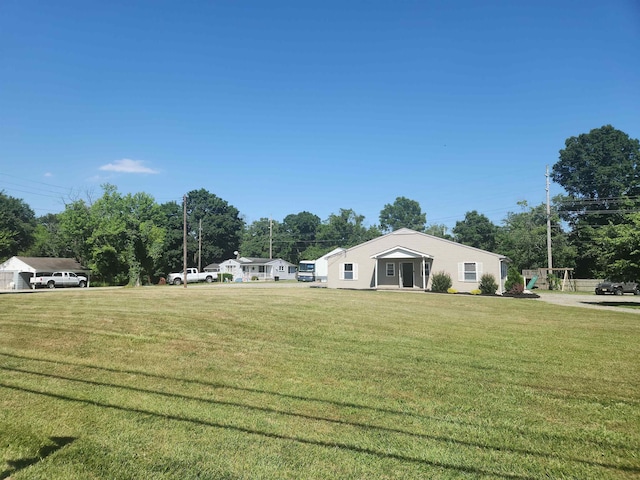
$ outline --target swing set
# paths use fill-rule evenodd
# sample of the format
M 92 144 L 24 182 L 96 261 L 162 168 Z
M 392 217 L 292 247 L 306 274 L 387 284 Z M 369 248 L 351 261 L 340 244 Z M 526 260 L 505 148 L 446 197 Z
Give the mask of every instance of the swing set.
M 525 282 L 526 288 L 530 290 L 534 288 L 538 280 L 540 280 L 542 284 L 546 284 L 547 288 L 551 290 L 558 289 L 558 288 L 562 291 L 577 291 L 576 283 L 573 274 L 574 268 L 540 268 L 536 270 L 525 270 L 522 272 Z M 529 278 L 529 283 L 527 283 L 527 278 Z M 557 275 L 553 272 L 558 272 L 558 275 Z

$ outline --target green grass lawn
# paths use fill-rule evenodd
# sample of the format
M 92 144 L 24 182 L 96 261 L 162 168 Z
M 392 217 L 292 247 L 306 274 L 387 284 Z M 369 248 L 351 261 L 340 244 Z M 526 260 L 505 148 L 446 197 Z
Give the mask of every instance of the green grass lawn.
M 340 291 L 302 288 L 246 288 L 242 286 L 204 285 L 185 288 L 165 287 L 71 290 L 0 296 L 0 479 L 367 479 L 460 478 L 534 479 L 545 478 L 639 478 L 640 472 L 640 315 L 555 306 L 541 301 L 417 293 Z

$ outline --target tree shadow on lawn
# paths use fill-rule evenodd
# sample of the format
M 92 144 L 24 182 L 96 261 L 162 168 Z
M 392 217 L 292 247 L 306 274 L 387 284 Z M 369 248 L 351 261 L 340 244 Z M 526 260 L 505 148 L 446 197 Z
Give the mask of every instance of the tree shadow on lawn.
M 584 301 L 583 303 L 589 305 L 612 307 L 630 308 L 633 309 L 640 309 L 640 302 L 636 301 Z
M 405 435 L 425 440 L 456 444 L 461 446 L 545 458 L 553 458 L 598 467 L 622 471 L 640 472 L 637 468 L 573 458 L 552 452 L 542 452 L 519 448 L 473 442 L 448 437 L 412 432 L 404 429 L 372 425 L 367 423 L 350 421 L 298 413 L 267 407 L 252 405 L 246 403 L 217 400 L 207 398 L 104 382 L 95 381 L 8 367 L 0 367 L 3 370 L 30 374 L 53 379 L 71 381 L 100 387 L 117 388 L 140 393 L 159 395 L 174 399 L 205 402 L 211 404 L 228 406 L 274 414 L 355 427 L 370 431 L 379 431 L 384 433 Z M 142 409 L 77 398 L 71 396 L 36 390 L 0 383 L 0 387 L 8 388 L 64 400 L 106 408 L 153 416 L 170 420 L 194 423 L 200 425 L 237 431 L 276 439 L 293 441 L 305 444 L 342 449 L 376 456 L 460 471 L 460 472 L 484 475 L 493 475 L 503 478 L 526 479 L 531 477 L 519 475 L 504 474 L 488 470 L 438 462 L 342 443 L 310 439 L 257 430 L 235 425 L 223 424 L 176 414 L 165 414 Z M 37 462 L 37 458 L 33 462 L 26 464 L 23 468 Z M 314 399 L 304 399 L 309 402 Z
M 8 478 L 13 474 L 28 467 L 37 463 L 73 442 L 77 439 L 74 437 L 48 437 L 54 444 L 44 446 L 40 448 L 35 456 L 33 457 L 7 461 L 9 468 L 0 473 L 0 480 Z

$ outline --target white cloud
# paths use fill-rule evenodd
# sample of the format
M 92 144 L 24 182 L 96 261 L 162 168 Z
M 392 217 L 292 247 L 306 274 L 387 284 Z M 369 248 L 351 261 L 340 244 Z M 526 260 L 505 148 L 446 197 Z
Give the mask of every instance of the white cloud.
M 140 173 L 155 174 L 159 173 L 159 172 L 148 167 L 144 166 L 144 162 L 139 160 L 121 159 L 105 165 L 101 166 L 99 170 L 116 172 L 125 173 Z
M 51 172 L 46 172 L 44 175 L 44 177 L 50 178 L 54 176 L 53 175 Z

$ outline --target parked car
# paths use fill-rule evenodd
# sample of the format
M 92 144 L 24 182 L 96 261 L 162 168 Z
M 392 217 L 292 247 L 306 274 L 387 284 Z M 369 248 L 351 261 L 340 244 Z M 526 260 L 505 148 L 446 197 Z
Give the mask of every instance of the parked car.
M 604 281 L 596 285 L 595 290 L 595 295 L 604 295 L 605 293 L 609 293 L 617 295 L 622 295 L 625 293 L 632 293 L 635 295 L 640 295 L 640 286 L 635 282 L 617 282 L 609 280 Z
M 199 272 L 197 268 L 187 268 L 187 283 L 198 282 L 205 282 L 210 283 L 218 278 L 218 272 Z M 184 271 L 181 272 L 171 273 L 167 276 L 167 283 L 174 285 L 181 285 L 184 280 Z
M 44 275 L 30 277 L 30 283 L 32 288 L 35 289 L 39 287 L 46 287 L 50 289 L 65 287 L 78 287 L 83 288 L 88 285 L 88 279 L 84 276 L 75 274 L 74 272 L 66 272 L 62 271 L 60 272 L 55 272 L 51 275 L 42 276 Z

